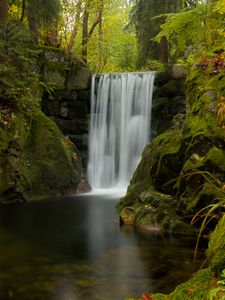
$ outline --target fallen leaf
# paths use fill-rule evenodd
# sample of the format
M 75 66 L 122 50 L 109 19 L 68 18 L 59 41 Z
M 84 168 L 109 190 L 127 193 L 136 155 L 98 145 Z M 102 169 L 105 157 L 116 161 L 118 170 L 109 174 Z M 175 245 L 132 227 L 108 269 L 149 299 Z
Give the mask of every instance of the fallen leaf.
M 142 296 L 143 300 L 153 300 L 153 298 L 146 294 L 143 294 Z

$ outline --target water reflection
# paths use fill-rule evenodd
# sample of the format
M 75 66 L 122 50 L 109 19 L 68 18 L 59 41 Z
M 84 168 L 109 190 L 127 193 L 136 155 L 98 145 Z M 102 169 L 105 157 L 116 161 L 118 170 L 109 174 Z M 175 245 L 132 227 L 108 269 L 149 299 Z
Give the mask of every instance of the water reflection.
M 157 232 L 149 233 L 138 231 L 129 226 L 120 227 L 117 213 L 115 207 L 115 199 L 106 199 L 102 196 L 79 197 L 59 199 L 14 206 L 0 207 L 0 300 L 14 299 L 23 300 L 49 300 L 79 300 L 83 299 L 100 300 L 121 300 L 129 296 L 137 297 L 146 292 L 166 292 L 170 290 L 178 283 L 187 279 L 197 266 L 193 266 L 193 240 L 185 237 L 181 238 L 167 237 Z

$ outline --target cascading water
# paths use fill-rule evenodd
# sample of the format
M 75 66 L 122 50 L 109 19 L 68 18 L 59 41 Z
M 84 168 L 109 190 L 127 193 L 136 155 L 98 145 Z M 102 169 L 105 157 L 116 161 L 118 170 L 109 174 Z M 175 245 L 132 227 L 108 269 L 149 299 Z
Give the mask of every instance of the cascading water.
M 97 75 L 93 75 L 92 80 L 91 113 L 89 140 L 89 148 L 88 179 L 93 189 L 126 188 L 139 161 L 144 147 L 150 139 L 150 134 L 151 112 L 154 77 L 154 71 L 147 73 L 121 73 Z

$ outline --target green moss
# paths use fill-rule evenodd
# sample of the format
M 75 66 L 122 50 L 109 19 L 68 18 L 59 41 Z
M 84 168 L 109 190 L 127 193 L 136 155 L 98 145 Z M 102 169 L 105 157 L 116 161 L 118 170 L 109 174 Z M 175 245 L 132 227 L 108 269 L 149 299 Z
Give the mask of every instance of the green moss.
M 2 130 L 0 154 L 1 167 L 0 172 L 0 193 L 5 193 L 8 189 L 12 189 L 27 199 L 34 196 L 45 196 L 52 194 L 62 193 L 65 189 L 77 186 L 81 175 L 81 166 L 73 145 L 59 130 L 55 123 L 48 118 L 38 109 L 34 109 L 26 113 L 21 110 L 16 111 L 14 119 L 9 128 Z
M 176 288 L 174 292 L 170 294 L 168 299 L 171 300 L 207 300 L 209 291 L 212 286 L 213 282 L 213 273 L 208 269 L 203 269 L 196 273 L 193 278 L 192 278 L 188 281 L 185 283 L 181 284 Z
M 209 264 L 213 271 L 218 275 L 222 272 L 223 269 L 225 269 L 225 216 L 223 216 L 211 236 L 209 246 L 207 251 L 207 255 L 209 260 Z
M 34 110 L 32 117 L 32 122 L 29 135 L 20 160 L 19 169 L 19 179 L 17 183 L 19 189 L 29 194 L 41 194 L 63 190 L 73 184 L 77 183 L 74 179 L 72 156 L 73 154 L 71 146 L 70 148 L 70 143 L 62 134 L 58 129 L 56 125 L 39 110 Z
M 168 159 L 162 160 L 166 157 L 170 157 L 169 162 L 171 159 L 173 166 L 176 162 L 174 155 L 179 151 L 181 143 L 181 132 L 179 128 L 175 130 L 171 130 L 162 134 L 154 139 L 151 143 L 146 146 L 143 153 L 141 161 L 138 166 L 134 174 L 130 184 L 128 188 L 126 196 L 122 199 L 118 206 L 120 208 L 133 204 L 137 199 L 140 194 L 144 191 L 148 189 L 152 186 L 152 176 L 158 176 L 162 178 L 168 178 L 164 181 L 169 180 L 171 172 L 171 167 L 168 163 Z M 179 163 L 179 159 L 177 159 L 177 163 Z
M 178 286 L 175 290 L 175 291 L 168 295 L 164 295 L 159 293 L 150 295 L 151 299 L 156 300 L 209 300 L 208 296 L 211 289 L 214 288 L 214 277 L 212 272 L 208 269 L 204 269 L 199 271 L 190 279 L 190 280 L 182 284 L 178 285 Z M 140 300 L 138 299 L 130 298 L 126 299 L 126 300 L 130 299 L 135 300 Z
M 121 222 L 122 220 L 124 224 L 134 225 L 135 221 L 135 210 L 131 207 L 127 207 L 123 208 L 120 212 Z

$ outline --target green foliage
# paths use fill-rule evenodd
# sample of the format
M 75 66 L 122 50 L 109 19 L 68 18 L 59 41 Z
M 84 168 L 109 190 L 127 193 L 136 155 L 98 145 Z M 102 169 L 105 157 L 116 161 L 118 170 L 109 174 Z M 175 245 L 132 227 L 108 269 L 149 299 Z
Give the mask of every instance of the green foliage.
M 137 52 L 135 32 L 133 28 L 127 26 L 129 19 L 129 12 L 132 6 L 125 0 L 119 0 L 115 1 L 109 0 L 103 0 L 102 20 L 96 27 L 93 33 L 88 36 L 88 41 L 87 62 L 91 71 L 95 73 L 126 71 L 134 71 L 135 69 Z M 77 55 L 81 57 L 82 50 L 83 10 L 85 3 L 89 3 L 89 7 L 88 11 L 89 15 L 89 24 L 88 28 L 89 32 L 93 24 L 95 23 L 99 8 L 99 0 L 92 1 L 77 1 L 72 2 L 65 1 L 63 24 L 61 34 L 63 48 L 68 48 L 70 38 L 75 27 L 76 31 L 74 46 L 72 50 L 77 53 Z M 82 2 L 80 14 L 76 15 L 78 10 L 76 8 L 79 2 Z
M 28 24 L 31 31 L 36 41 L 36 42 L 40 42 L 40 38 L 42 38 L 42 41 L 53 44 L 58 42 L 52 40 L 57 40 L 57 34 L 58 36 L 57 29 L 58 31 L 57 25 L 60 15 L 62 9 L 60 0 L 53 0 L 49 1 L 41 0 L 28 0 L 27 7 L 27 12 Z
M 89 65 L 92 71 L 96 73 L 99 72 L 107 72 L 130 71 L 135 71 L 136 57 L 137 50 L 136 47 L 136 40 L 134 32 L 129 28 L 125 28 L 128 21 L 128 16 L 129 8 L 123 7 L 122 2 L 125 1 L 120 1 L 116 4 L 108 5 L 105 11 L 105 17 L 103 21 L 102 28 L 103 33 L 101 49 L 98 48 L 99 38 L 95 35 L 89 43 L 89 50 L 88 59 Z M 101 66 L 99 59 L 101 54 L 103 59 Z
M 52 0 L 48 1 L 42 0 L 28 0 L 27 6 L 28 12 L 29 15 L 30 13 L 30 17 L 35 19 L 38 23 L 44 27 L 48 27 L 58 19 L 62 8 L 61 5 L 61 1 L 59 0 Z
M 131 24 L 135 26 L 137 36 L 138 44 L 138 60 L 137 64 L 139 68 L 140 68 L 146 65 L 148 59 L 159 60 L 160 56 L 161 48 L 153 38 L 160 32 L 160 26 L 164 23 L 165 19 L 165 14 L 170 13 L 174 13 L 180 10 L 185 7 L 195 6 L 198 1 L 193 1 L 163 0 L 159 1 L 149 0 L 138 0 L 133 7 L 130 16 L 131 20 Z M 167 35 L 163 34 L 159 38 Z
M 208 269 L 204 269 L 199 271 L 194 275 L 195 276 L 185 283 L 181 284 L 176 288 L 174 292 L 169 295 L 169 299 L 174 300 L 200 300 L 207 299 L 207 296 L 210 289 L 212 285 L 213 273 Z
M 225 11 L 224 8 L 224 2 L 219 0 L 220 1 L 208 1 L 200 4 L 193 8 L 188 8 L 180 12 L 166 15 L 166 19 L 165 23 L 161 25 L 161 32 L 153 39 L 159 42 L 162 36 L 166 36 L 171 45 L 171 56 L 177 59 L 183 56 L 186 60 L 190 59 L 193 60 L 192 54 L 196 58 L 208 51 L 208 49 L 214 45 L 219 45 L 224 47 L 224 43 L 221 39 L 224 35 L 224 27 L 223 23 Z
M 217 282 L 217 285 L 219 285 L 215 288 L 211 289 L 209 293 L 208 300 L 217 300 L 215 299 L 225 300 L 225 268 L 220 276 L 221 279 Z
M 33 104 L 38 104 L 39 99 L 37 92 L 39 79 L 36 70 L 37 72 L 35 60 L 40 52 L 35 48 L 29 33 L 21 23 L 17 22 L 9 22 L 8 24 L 0 27 L 0 94 L 2 99 L 10 99 L 15 103 L 21 102 L 26 105 L 31 99 Z

